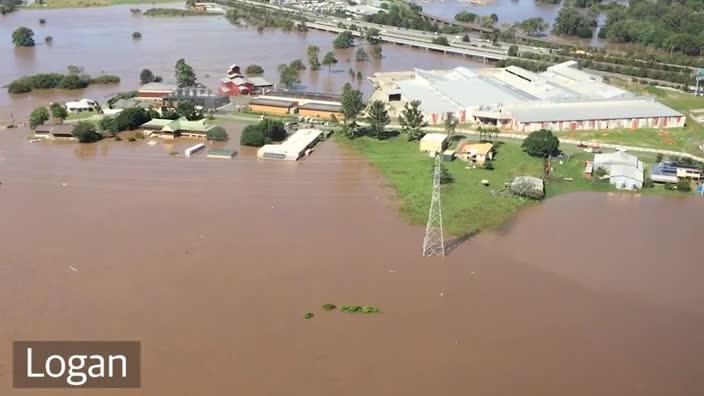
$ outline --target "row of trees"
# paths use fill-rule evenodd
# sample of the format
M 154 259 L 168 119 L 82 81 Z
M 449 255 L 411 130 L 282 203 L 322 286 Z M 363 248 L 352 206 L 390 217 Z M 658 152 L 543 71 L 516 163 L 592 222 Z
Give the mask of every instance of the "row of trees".
M 704 4 L 700 1 L 663 1 L 631 0 L 629 6 L 613 6 L 609 9 L 606 24 L 599 32 L 599 36 L 615 42 L 630 42 L 637 43 L 687 55 L 700 55 L 704 49 Z
M 46 73 L 28 76 L 12 81 L 7 87 L 9 93 L 16 94 L 26 93 L 30 92 L 34 89 L 50 89 L 54 88 L 67 89 L 80 89 L 88 87 L 91 84 L 111 84 L 120 82 L 120 78 L 112 75 L 102 75 L 95 77 L 82 73 L 77 73 L 69 72 L 69 74 L 51 73 Z
M 241 145 L 260 147 L 273 141 L 282 141 L 286 138 L 287 133 L 283 124 L 281 121 L 266 118 L 255 125 L 249 125 L 243 129 L 240 140 Z

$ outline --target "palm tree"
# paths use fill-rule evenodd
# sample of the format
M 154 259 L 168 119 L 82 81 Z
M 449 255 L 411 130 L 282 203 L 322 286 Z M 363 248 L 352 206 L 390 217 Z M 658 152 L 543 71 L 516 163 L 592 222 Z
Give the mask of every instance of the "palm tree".
M 444 123 L 445 131 L 448 135 L 448 139 L 452 137 L 455 133 L 456 128 L 458 124 L 458 122 L 454 115 L 454 113 L 448 112 L 446 115 L 445 121 Z

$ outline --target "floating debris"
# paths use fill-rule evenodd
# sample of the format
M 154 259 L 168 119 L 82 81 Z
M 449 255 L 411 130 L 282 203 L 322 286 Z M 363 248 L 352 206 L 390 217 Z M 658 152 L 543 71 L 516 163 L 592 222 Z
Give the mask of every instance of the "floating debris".
M 314 314 L 310 312 L 306 312 L 304 316 L 305 319 L 310 319 L 314 317 Z
M 325 304 L 321 307 L 326 311 L 331 311 L 336 309 L 337 307 L 333 304 Z
M 380 312 L 380 309 L 376 307 L 372 306 L 368 306 L 348 305 L 344 305 L 340 308 L 342 312 L 351 313 L 376 313 Z
M 75 272 L 79 272 L 78 271 L 75 267 L 71 266 L 68 267 Z

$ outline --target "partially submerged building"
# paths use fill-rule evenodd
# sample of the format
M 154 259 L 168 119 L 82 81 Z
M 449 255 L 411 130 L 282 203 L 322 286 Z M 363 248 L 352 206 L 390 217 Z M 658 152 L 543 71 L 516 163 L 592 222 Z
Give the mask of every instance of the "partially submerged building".
M 48 139 L 69 140 L 76 140 L 72 132 L 75 125 L 73 124 L 44 124 L 42 125 L 38 125 L 34 130 L 35 137 Z
M 193 138 L 206 138 L 209 131 L 217 126 L 208 123 L 205 119 L 194 121 L 189 121 L 184 116 L 176 120 L 164 119 L 153 119 L 145 123 L 140 126 L 144 131 L 147 136 L 158 136 L 164 138 L 186 137 Z
M 267 144 L 258 149 L 258 158 L 263 159 L 284 160 L 295 161 L 302 157 L 316 144 L 323 134 L 323 131 L 318 129 L 299 129 L 285 141 L 280 144 Z
M 644 175 L 643 163 L 635 156 L 623 151 L 617 151 L 612 153 L 595 154 L 592 168 L 594 172 L 601 168 L 605 170 L 609 178 L 610 183 L 619 189 L 639 189 L 643 187 Z
M 187 87 L 177 88 L 163 98 L 162 107 L 175 108 L 179 102 L 189 102 L 198 108 L 207 111 L 215 110 L 230 103 L 228 98 L 214 93 L 208 88 L 198 86 L 196 87 Z
M 339 120 L 343 118 L 341 106 L 341 96 L 332 94 L 294 91 L 269 91 L 264 94 L 252 99 L 249 104 L 250 111 L 259 113 L 280 115 L 293 114 L 298 114 L 303 117 L 308 117 L 328 120 L 335 119 Z
M 417 69 L 411 72 L 376 73 L 372 80 L 377 89 L 372 98 L 383 100 L 391 104 L 392 115 L 397 116 L 408 101 L 419 100 L 426 120 L 432 124 L 442 123 L 450 114 L 460 122 L 496 126 L 500 128 L 528 132 L 544 128 L 558 131 L 621 128 L 661 128 L 684 127 L 684 115 L 650 98 L 638 97 L 631 93 L 606 83 L 602 77 L 580 70 L 576 61 L 568 61 L 548 68 L 546 72 L 536 73 L 514 66 L 498 69 L 476 71 L 462 66 L 451 70 L 430 71 Z
M 169 95 L 179 87 L 174 84 L 170 84 L 158 82 L 153 82 L 142 85 L 139 89 L 137 95 L 137 99 L 144 100 L 160 100 Z

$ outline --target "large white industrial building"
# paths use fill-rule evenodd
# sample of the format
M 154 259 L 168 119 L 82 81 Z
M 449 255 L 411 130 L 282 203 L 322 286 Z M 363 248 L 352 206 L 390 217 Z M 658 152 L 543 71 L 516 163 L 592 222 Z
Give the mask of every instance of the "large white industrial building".
M 465 67 L 441 71 L 428 71 L 416 69 L 412 72 L 400 73 L 377 73 L 371 81 L 378 87 L 372 98 L 385 100 L 391 105 L 392 113 L 400 111 L 404 103 L 414 100 L 421 100 L 421 108 L 428 122 L 432 124 L 442 123 L 450 112 L 461 122 L 495 125 L 501 128 L 527 132 L 543 128 L 555 130 L 583 130 L 617 128 L 661 128 L 684 127 L 684 115 L 650 98 L 638 97 L 629 92 L 605 83 L 601 77 L 579 70 L 574 60 L 548 67 L 546 72 L 536 73 L 514 66 L 479 73 Z

